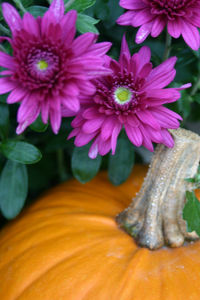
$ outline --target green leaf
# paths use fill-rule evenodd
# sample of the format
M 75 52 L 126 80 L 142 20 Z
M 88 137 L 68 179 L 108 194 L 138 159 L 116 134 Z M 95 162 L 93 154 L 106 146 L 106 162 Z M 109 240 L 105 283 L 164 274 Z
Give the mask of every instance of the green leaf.
M 75 0 L 72 4 L 67 7 L 67 11 L 73 9 L 77 10 L 77 12 L 82 12 L 88 8 L 94 5 L 96 1 L 97 0 Z M 66 5 L 71 1 L 72 0 L 69 0 L 65 1 L 67 0 L 64 1 Z
M 13 161 L 18 162 L 24 164 L 32 164 L 38 162 L 42 157 L 41 152 L 34 146 L 28 143 L 19 141 L 13 141 L 9 140 L 4 142 L 0 145 L 0 149 L 5 156 L 9 159 Z
M 9 122 L 9 109 L 7 104 L 0 103 L 0 135 L 2 139 L 5 139 L 6 138 L 8 134 Z
M 123 133 L 118 139 L 118 142 L 115 155 L 110 154 L 109 158 L 108 171 L 108 175 L 111 182 L 115 185 L 119 185 L 123 183 L 129 176 L 132 170 L 134 163 L 134 153 L 133 146 L 128 139 Z
M 198 93 L 193 96 L 194 101 L 200 104 L 200 93 Z
M 39 116 L 34 123 L 31 124 L 30 127 L 33 131 L 39 132 L 43 132 L 46 131 L 47 127 L 48 129 L 48 124 L 44 124 L 42 121 L 41 116 Z
M 81 182 L 81 183 L 85 183 L 89 181 L 96 175 L 99 170 L 101 163 L 102 158 L 99 156 L 95 159 L 90 159 L 88 155 L 89 147 L 90 149 L 91 144 L 90 144 L 83 147 L 75 147 L 72 156 L 72 172 L 75 178 Z
M 27 196 L 28 188 L 28 179 L 26 167 L 25 165 L 14 162 L 8 160 L 3 169 L 0 180 L 0 208 L 3 214 L 7 219 L 11 219 L 17 216 L 20 211 L 24 205 Z
M 36 18 L 39 16 L 43 16 L 45 12 L 46 12 L 48 8 L 47 7 L 39 6 L 32 6 L 28 8 L 27 7 L 27 11 L 30 13 Z
M 87 15 L 82 14 L 78 14 L 78 16 L 76 24 L 77 29 L 80 33 L 84 33 L 89 32 L 96 33 L 98 34 L 99 32 L 95 26 L 93 25 L 96 24 L 100 21 L 98 20 L 93 18 Z
M 187 201 L 183 210 L 183 218 L 187 223 L 187 228 L 188 232 L 196 231 L 196 232 L 200 237 L 200 203 L 193 192 L 186 191 L 186 197 Z

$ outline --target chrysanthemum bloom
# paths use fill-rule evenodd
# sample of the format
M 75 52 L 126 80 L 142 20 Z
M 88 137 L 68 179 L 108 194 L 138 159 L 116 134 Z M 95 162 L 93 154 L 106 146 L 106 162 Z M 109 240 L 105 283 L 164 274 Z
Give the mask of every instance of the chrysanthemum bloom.
M 161 143 L 169 147 L 173 147 L 174 142 L 170 134 L 167 129 L 175 129 L 179 127 L 179 120 L 183 119 L 176 113 L 163 106 L 164 104 L 176 101 L 180 98 L 180 89 L 188 88 L 192 84 L 187 84 L 179 88 L 164 88 L 174 79 L 176 72 L 174 68 L 176 57 L 172 57 L 153 69 L 150 60 L 151 53 L 149 48 L 145 46 L 141 48 L 139 52 L 131 56 L 124 36 L 123 40 L 119 62 L 111 59 L 107 62 L 109 67 L 113 71 L 113 75 L 105 76 L 95 81 L 97 89 L 96 93 L 89 99 L 85 98 L 80 111 L 72 122 L 73 129 L 68 138 L 75 137 L 75 146 L 80 147 L 93 140 L 89 153 L 90 158 L 95 158 L 97 154 L 104 155 L 111 150 L 114 155 L 118 136 L 123 126 L 130 141 L 136 146 L 144 146 L 151 151 L 153 151 L 153 146 L 152 142 Z
M 200 46 L 200 38 L 198 30 L 200 26 L 200 0 L 120 0 L 120 6 L 128 10 L 127 12 L 118 18 L 117 23 L 121 25 L 130 25 L 134 27 L 141 26 L 137 33 L 136 38 L 136 43 L 142 43 L 150 33 L 152 37 L 157 37 L 161 33 L 165 26 L 167 26 L 168 33 L 174 38 L 178 38 L 182 34 L 185 41 L 193 50 L 198 50 Z
M 78 111 L 80 106 L 79 99 L 80 95 L 89 95 L 94 93 L 95 88 L 90 79 L 105 74 L 110 71 L 104 67 L 105 55 L 111 45 L 110 43 L 96 43 L 97 35 L 92 33 L 87 33 L 75 38 L 76 29 L 75 25 L 77 15 L 76 11 L 72 10 L 64 15 L 64 4 L 63 0 L 53 0 L 48 10 L 43 16 L 36 19 L 30 14 L 26 12 L 22 20 L 15 8 L 7 3 L 3 3 L 2 8 L 4 17 L 12 32 L 12 39 L 4 37 L 0 37 L 0 41 L 7 39 L 11 44 L 13 51 L 13 57 L 0 51 L 0 65 L 8 70 L 1 72 L 4 77 L 0 79 L 0 94 L 11 92 L 6 100 L 9 104 L 17 102 L 21 102 L 17 117 L 18 122 L 17 133 L 19 134 L 37 118 L 40 113 L 44 123 L 47 123 L 49 118 L 54 133 L 57 133 L 60 127 L 62 110 L 64 111 L 65 116 L 72 115 Z

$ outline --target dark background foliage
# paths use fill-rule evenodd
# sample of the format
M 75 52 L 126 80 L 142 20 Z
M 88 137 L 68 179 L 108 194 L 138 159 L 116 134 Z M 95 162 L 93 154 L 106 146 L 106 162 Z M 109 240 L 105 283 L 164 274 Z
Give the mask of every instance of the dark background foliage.
M 67 141 L 67 137 L 71 129 L 70 124 L 72 119 L 67 118 L 63 120 L 61 129 L 58 135 L 54 135 L 49 127 L 43 124 L 40 118 L 18 137 L 15 132 L 16 126 L 16 113 L 19 105 L 6 105 L 7 95 L 2 95 L 0 99 L 0 171 L 1 175 L 0 182 L 0 192 L 1 224 L 5 223 L 5 219 L 12 219 L 20 212 L 22 208 L 32 202 L 36 197 L 49 188 L 65 180 L 75 177 L 83 184 L 91 179 L 102 169 L 108 169 L 108 178 L 115 186 L 124 182 L 132 170 L 134 163 L 148 163 L 151 155 L 146 149 L 134 147 L 128 140 L 126 135 L 122 132 L 118 141 L 116 156 L 109 155 L 92 160 L 88 158 L 88 146 L 76 149 L 73 144 L 73 140 Z M 118 4 L 118 0 L 75 0 L 68 9 L 77 9 L 79 14 L 77 22 L 77 34 L 92 31 L 100 34 L 99 41 L 111 41 L 113 45 L 109 55 L 118 60 L 122 36 L 125 32 L 132 53 L 137 51 L 141 46 L 133 43 L 137 29 L 117 25 L 116 20 L 124 11 Z M 172 41 L 171 56 L 176 55 L 178 59 L 176 66 L 177 74 L 172 86 L 179 86 L 188 82 L 192 83 L 193 87 L 183 92 L 182 97 L 177 103 L 168 106 L 180 114 L 184 119 L 181 126 L 197 131 L 200 126 L 200 63 L 199 59 L 200 51 L 192 51 L 181 38 Z M 36 17 L 43 14 L 48 7 L 50 1 L 40 0 L 17 0 L 8 2 L 16 6 L 21 14 L 26 10 L 30 12 Z M 153 65 L 156 66 L 162 62 L 165 45 L 165 31 L 156 39 L 149 38 L 143 43 L 151 48 Z M 4 21 L 0 10 L 0 35 L 10 35 L 10 31 Z M 8 44 L 3 42 L 2 46 L 8 53 L 12 52 Z

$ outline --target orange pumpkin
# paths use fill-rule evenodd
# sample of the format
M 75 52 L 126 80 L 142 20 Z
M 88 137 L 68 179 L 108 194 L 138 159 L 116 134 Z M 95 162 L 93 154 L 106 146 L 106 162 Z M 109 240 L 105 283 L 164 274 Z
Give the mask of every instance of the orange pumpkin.
M 200 242 L 191 243 L 183 247 L 174 249 L 164 248 L 154 251 L 138 247 L 127 233 L 118 228 L 114 217 L 128 205 L 134 193 L 140 189 L 147 168 L 140 166 L 136 166 L 132 175 L 127 182 L 118 187 L 112 186 L 107 179 L 106 173 L 101 173 L 90 183 L 83 185 L 74 180 L 65 183 L 53 189 L 23 213 L 18 219 L 7 226 L 0 234 L 0 300 L 159 300 L 200 300 Z

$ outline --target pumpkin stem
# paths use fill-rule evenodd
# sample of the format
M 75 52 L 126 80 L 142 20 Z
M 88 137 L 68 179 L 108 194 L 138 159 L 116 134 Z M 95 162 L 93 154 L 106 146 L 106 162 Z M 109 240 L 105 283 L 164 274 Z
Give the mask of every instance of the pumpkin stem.
M 199 238 L 195 232 L 187 233 L 186 224 L 182 217 L 182 213 L 185 202 L 185 196 L 186 190 L 190 190 L 194 189 L 193 183 L 187 182 L 184 178 L 192 178 L 197 172 L 200 159 L 200 136 L 190 131 L 179 128 L 179 129 L 170 131 L 174 138 L 175 144 L 173 148 L 168 148 L 163 145 L 158 145 L 155 152 L 146 177 L 144 181 L 141 189 L 137 195 L 133 200 L 130 206 L 117 216 L 117 223 L 138 241 L 139 245 L 153 249 L 157 249 L 166 244 L 172 247 L 178 247 L 182 245 L 185 240 L 193 240 Z

